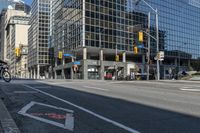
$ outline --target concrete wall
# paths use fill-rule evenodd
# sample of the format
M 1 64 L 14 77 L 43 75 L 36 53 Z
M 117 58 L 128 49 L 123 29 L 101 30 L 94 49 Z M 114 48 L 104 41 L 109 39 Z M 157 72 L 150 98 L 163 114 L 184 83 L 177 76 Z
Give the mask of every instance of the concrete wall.
M 30 26 L 28 25 L 21 25 L 17 24 L 16 26 L 15 24 L 15 45 L 16 43 L 15 47 L 19 47 L 19 44 L 22 44 L 26 46 L 28 45 L 28 30 Z

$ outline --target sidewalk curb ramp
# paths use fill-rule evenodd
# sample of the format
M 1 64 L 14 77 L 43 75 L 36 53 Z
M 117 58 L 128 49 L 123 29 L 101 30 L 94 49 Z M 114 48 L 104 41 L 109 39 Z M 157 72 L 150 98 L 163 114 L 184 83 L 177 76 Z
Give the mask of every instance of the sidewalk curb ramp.
M 3 102 L 1 98 L 0 101 L 0 133 L 2 129 L 3 133 L 21 133 L 16 124 L 12 118 L 6 107 Z

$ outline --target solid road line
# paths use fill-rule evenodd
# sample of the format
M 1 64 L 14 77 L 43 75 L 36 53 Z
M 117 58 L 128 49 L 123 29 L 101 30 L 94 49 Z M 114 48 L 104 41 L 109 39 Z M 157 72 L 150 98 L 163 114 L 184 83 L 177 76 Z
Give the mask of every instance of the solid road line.
M 184 91 L 188 91 L 199 92 L 200 91 L 199 86 L 183 86 L 185 87 L 181 87 L 180 90 Z M 197 89 L 196 90 L 196 88 L 197 88 Z
M 83 87 L 91 89 L 99 90 L 104 91 L 110 91 L 107 89 L 100 88 L 96 87 L 88 86 L 83 86 Z
M 85 108 L 75 104 L 66 100 L 60 98 L 48 93 L 35 88 L 28 85 L 22 85 L 28 88 L 32 89 L 41 93 L 43 93 L 43 94 L 58 100 L 68 104 L 77 108 L 94 116 L 100 119 L 112 124 L 125 130 L 130 132 L 131 133 L 140 133 L 140 132 L 136 130 L 126 126 L 122 124 L 117 122 L 105 117 L 98 114 Z
M 196 92 L 200 92 L 200 89 L 181 89 L 179 90 L 186 91 L 191 91 Z

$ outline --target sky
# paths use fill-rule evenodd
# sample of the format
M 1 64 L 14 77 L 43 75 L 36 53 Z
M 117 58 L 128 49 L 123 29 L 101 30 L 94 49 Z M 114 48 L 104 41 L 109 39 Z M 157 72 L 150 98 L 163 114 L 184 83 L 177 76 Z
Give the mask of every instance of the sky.
M 30 5 L 31 5 L 32 0 L 24 0 L 25 2 L 26 3 Z

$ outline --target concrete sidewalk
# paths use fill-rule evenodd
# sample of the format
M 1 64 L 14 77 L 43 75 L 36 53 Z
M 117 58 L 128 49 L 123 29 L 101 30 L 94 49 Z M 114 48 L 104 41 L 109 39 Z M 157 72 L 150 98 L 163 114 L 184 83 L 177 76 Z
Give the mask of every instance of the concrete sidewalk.
M 21 133 L 17 126 L 16 125 L 14 121 L 9 113 L 2 100 L 0 98 L 0 133 Z
M 195 76 L 190 79 L 192 81 L 200 81 L 200 76 Z

